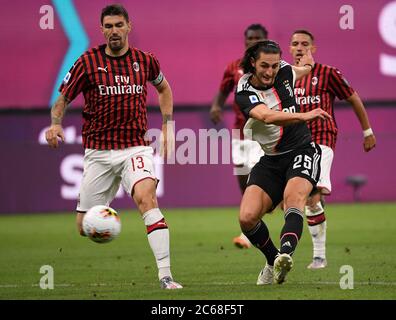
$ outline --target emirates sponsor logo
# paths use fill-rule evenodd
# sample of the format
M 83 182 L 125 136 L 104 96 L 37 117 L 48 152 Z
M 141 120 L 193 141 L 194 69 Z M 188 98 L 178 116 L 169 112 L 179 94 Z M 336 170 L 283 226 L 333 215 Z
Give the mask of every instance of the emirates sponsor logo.
M 294 88 L 294 92 L 296 96 L 303 96 L 305 93 L 305 88 Z
M 99 93 L 101 95 L 111 95 L 132 94 L 142 94 L 143 92 L 143 86 L 134 84 L 132 85 L 118 85 L 110 86 L 102 85 L 98 85 Z
M 320 95 L 315 95 L 317 96 L 308 96 L 296 97 L 296 101 L 299 105 L 304 104 L 319 104 L 321 102 L 321 98 Z
M 115 84 L 110 86 L 106 85 L 98 85 L 99 94 L 102 95 L 111 95 L 132 94 L 142 94 L 144 89 L 143 85 L 130 84 L 130 77 L 128 76 L 116 75 L 115 74 L 114 79 Z

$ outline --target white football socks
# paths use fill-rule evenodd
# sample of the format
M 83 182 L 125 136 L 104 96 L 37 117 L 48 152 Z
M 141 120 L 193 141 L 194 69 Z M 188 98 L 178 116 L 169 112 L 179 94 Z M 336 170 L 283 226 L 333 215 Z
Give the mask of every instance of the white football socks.
M 324 214 L 324 210 L 321 202 L 318 202 L 312 211 L 307 205 L 305 208 L 305 212 L 308 222 L 308 227 L 309 231 L 311 235 L 313 246 L 313 258 L 318 257 L 324 259 L 326 258 L 326 234 L 327 222 L 323 215 L 324 220 L 320 223 L 313 225 L 309 225 L 310 224 L 315 223 L 315 219 L 320 215 Z
M 155 257 L 158 269 L 158 274 L 159 280 L 166 276 L 172 277 L 170 269 L 170 250 L 169 231 L 163 216 L 158 207 L 153 209 L 149 210 L 142 215 L 143 220 L 147 228 L 148 235 L 147 235 L 149 244 L 152 250 Z
M 323 222 L 317 225 L 313 226 L 308 226 L 309 232 L 310 230 L 313 246 L 313 258 L 318 257 L 324 259 L 326 258 L 326 235 L 327 221 L 323 221 Z

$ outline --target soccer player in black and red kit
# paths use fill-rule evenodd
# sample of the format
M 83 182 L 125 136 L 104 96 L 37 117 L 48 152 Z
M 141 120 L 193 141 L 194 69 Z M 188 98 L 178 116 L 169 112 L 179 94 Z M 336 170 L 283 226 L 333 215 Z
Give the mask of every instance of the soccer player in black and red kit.
M 315 63 L 313 70 L 306 76 L 296 82 L 295 87 L 296 102 L 300 104 L 301 112 L 306 112 L 318 108 L 325 110 L 333 118 L 319 119 L 307 123 L 313 139 L 322 148 L 321 171 L 321 175 L 317 185 L 318 191 L 308 201 L 305 211 L 309 230 L 311 234 L 313 245 L 313 260 L 308 266 L 309 269 L 318 269 L 326 267 L 327 263 L 325 251 L 326 237 L 326 219 L 323 206 L 323 195 L 329 195 L 331 192 L 330 172 L 337 139 L 337 134 L 338 130 L 334 115 L 334 101 L 336 97 L 342 100 L 346 100 L 352 107 L 360 123 L 363 133 L 363 145 L 364 151 L 368 152 L 375 146 L 376 142 L 365 108 L 358 94 L 349 84 L 345 79 L 339 70 L 331 66 Z M 312 33 L 306 30 L 297 30 L 292 34 L 290 46 L 290 51 L 293 57 L 295 67 L 299 66 L 301 57 L 305 55 L 308 50 L 315 54 L 316 49 Z
M 83 112 L 84 121 L 82 130 L 83 144 L 85 149 L 83 178 L 77 208 L 77 224 L 80 234 L 84 236 L 82 221 L 85 212 L 94 205 L 109 205 L 114 198 L 121 182 L 124 189 L 134 200 L 146 226 L 149 243 L 156 260 L 161 289 L 178 289 L 183 287 L 173 280 L 170 267 L 169 230 L 166 222 L 158 206 L 155 190 L 157 182 L 154 170 L 153 150 L 144 138 L 147 130 L 147 112 L 146 108 L 147 82 L 151 83 L 156 89 L 159 97 L 159 104 L 163 118 L 161 146 L 161 153 L 165 156 L 170 154 L 174 147 L 174 136 L 172 122 L 173 106 L 172 91 L 160 68 L 157 58 L 152 54 L 129 46 L 128 35 L 131 30 L 131 25 L 127 11 L 120 5 L 109 5 L 102 10 L 101 19 L 101 29 L 107 43 L 91 49 L 79 57 L 64 79 L 60 89 L 60 95 L 51 110 L 51 125 L 46 134 L 47 143 L 52 147 L 58 147 L 58 139 L 64 140 L 62 121 L 67 106 L 79 93 L 83 93 L 85 101 Z

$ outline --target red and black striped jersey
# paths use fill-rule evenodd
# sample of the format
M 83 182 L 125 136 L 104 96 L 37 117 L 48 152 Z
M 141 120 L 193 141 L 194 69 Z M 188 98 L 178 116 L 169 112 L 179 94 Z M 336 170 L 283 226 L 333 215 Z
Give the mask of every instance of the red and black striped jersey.
M 71 101 L 81 92 L 84 96 L 85 104 L 83 108 L 83 117 L 84 121 L 82 130 L 83 144 L 85 148 L 102 150 L 117 149 L 122 149 L 134 146 L 148 145 L 144 138 L 147 129 L 147 112 L 146 108 L 147 86 L 147 80 L 154 85 L 160 84 L 163 79 L 159 63 L 155 56 L 150 53 L 144 52 L 135 48 L 130 48 L 123 56 L 117 57 L 108 56 L 105 52 L 106 45 L 101 45 L 87 51 L 78 59 L 65 77 L 59 89 L 62 95 Z
M 332 116 L 332 120 L 326 119 L 327 120 L 318 119 L 307 123 L 312 135 L 313 141 L 319 144 L 326 145 L 334 150 L 336 143 L 338 130 L 334 115 L 334 101 L 336 96 L 341 100 L 349 98 L 355 91 L 349 84 L 338 69 L 327 65 L 316 63 L 310 74 L 301 79 L 296 81 L 294 89 L 297 103 L 300 103 L 301 112 L 306 112 L 320 107 Z
M 233 92 L 237 85 L 239 80 L 243 76 L 243 71 L 240 66 L 241 60 L 243 59 L 238 59 L 228 64 L 224 72 L 220 87 L 220 91 L 226 96 Z M 233 128 L 240 130 L 241 138 L 243 137 L 243 129 L 246 119 L 243 114 L 240 110 L 239 106 L 234 101 L 232 106 L 235 116 L 234 124 Z

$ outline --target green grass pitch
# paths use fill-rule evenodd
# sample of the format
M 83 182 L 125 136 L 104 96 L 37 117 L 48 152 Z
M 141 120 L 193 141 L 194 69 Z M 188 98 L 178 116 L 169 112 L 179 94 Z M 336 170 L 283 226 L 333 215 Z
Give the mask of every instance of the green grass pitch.
M 164 291 L 159 288 L 154 258 L 148 245 L 144 225 L 136 211 L 121 211 L 123 229 L 119 238 L 108 244 L 97 244 L 77 235 L 74 213 L 60 214 L 0 215 L 0 299 L 97 299 L 164 300 L 181 299 L 186 300 L 303 299 L 396 299 L 396 253 L 395 249 L 396 213 L 396 204 L 372 204 L 327 205 L 328 233 L 327 256 L 329 264 L 325 270 L 309 270 L 305 267 L 310 261 L 312 253 L 311 240 L 306 226 L 301 240 L 294 256 L 294 267 L 283 285 L 255 286 L 257 276 L 264 264 L 264 258 L 256 248 L 242 250 L 234 247 L 231 240 L 240 232 L 237 220 L 238 208 L 182 209 L 163 209 L 164 214 L 170 227 L 172 271 L 175 279 L 184 285 L 184 290 Z M 279 234 L 284 218 L 279 210 L 265 217 L 275 244 L 279 243 Z M 41 289 L 39 284 L 41 276 L 40 267 L 44 265 L 51 265 L 54 271 L 54 289 Z M 340 289 L 340 279 L 345 275 L 339 271 L 342 265 L 350 265 L 353 269 L 354 289 Z

